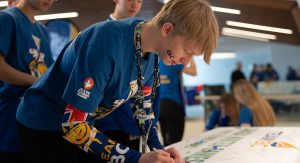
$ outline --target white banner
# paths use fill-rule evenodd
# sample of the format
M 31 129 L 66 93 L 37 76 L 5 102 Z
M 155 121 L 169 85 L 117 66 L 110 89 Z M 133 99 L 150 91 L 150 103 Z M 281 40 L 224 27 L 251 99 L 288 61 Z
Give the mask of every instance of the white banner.
M 203 134 L 198 137 L 184 141 L 171 145 L 179 150 L 187 162 L 196 163 L 268 163 L 300 163 L 300 127 L 274 127 L 252 128 L 247 128 L 243 129 L 239 128 L 227 127 L 225 128 L 218 128 Z

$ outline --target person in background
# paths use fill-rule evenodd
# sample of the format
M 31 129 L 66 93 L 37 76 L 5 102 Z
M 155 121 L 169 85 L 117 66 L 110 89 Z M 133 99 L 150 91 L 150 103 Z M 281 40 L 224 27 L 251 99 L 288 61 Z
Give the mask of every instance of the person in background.
M 292 66 L 288 66 L 288 71 L 286 76 L 286 80 L 288 81 L 292 81 L 297 80 L 297 75 L 296 71 Z
M 233 87 L 234 83 L 240 79 L 246 79 L 244 73 L 242 71 L 242 64 L 241 62 L 237 62 L 236 64 L 236 68 L 231 74 L 231 88 Z
M 215 48 L 219 34 L 218 24 L 209 3 L 204 0 L 172 0 L 167 2 L 152 20 L 145 22 L 138 18 L 131 18 L 114 21 L 105 21 L 92 25 L 80 33 L 77 38 L 70 42 L 63 50 L 50 70 L 27 91 L 19 106 L 17 113 L 18 126 L 26 157 L 32 162 L 100 162 L 149 163 L 156 162 L 168 163 L 175 162 L 180 163 L 184 162 L 178 150 L 172 147 L 165 149 L 158 140 L 155 120 L 155 114 L 152 105 L 158 83 L 158 56 L 166 64 L 188 64 L 193 56 L 200 54 L 204 54 L 204 59 L 208 64 Z M 94 127 L 94 121 L 110 115 L 117 108 L 125 102 L 134 97 L 134 110 L 132 116 L 141 130 L 141 134 L 143 147 L 148 144 L 151 153 L 143 149 L 143 153 L 128 147 L 121 142 L 116 142 Z M 104 123 L 100 125 L 110 125 Z
M 268 63 L 266 66 L 264 73 L 264 81 L 278 81 L 280 79 L 278 73 L 273 67 L 271 63 Z
M 251 83 L 255 86 L 256 89 L 257 87 L 257 83 L 261 81 L 263 81 L 263 73 L 261 67 L 254 63 L 253 66 L 253 68 L 250 75 L 249 79 Z
M 132 117 L 133 112 L 133 108 L 132 108 L 134 101 L 129 100 L 108 116 L 102 118 L 95 121 L 95 127 L 100 130 L 104 132 L 105 135 L 116 141 L 121 142 L 125 145 L 131 148 L 136 150 L 140 150 L 140 131 L 137 125 L 133 116 Z M 114 0 L 115 9 L 113 13 L 109 16 L 108 20 L 117 20 L 125 18 L 134 17 L 137 15 L 141 8 L 142 4 L 142 0 Z M 157 102 L 158 101 L 154 101 L 154 110 L 158 109 Z M 159 111 L 155 111 L 156 114 Z M 156 95 L 157 100 L 158 95 Z M 108 125 L 101 125 L 106 124 Z
M 238 102 L 235 98 L 233 94 L 229 93 L 224 93 L 226 94 L 221 95 L 219 102 L 219 108 L 216 109 L 211 112 L 210 116 L 205 128 L 206 130 L 210 130 L 214 128 L 216 125 L 220 127 L 234 126 L 238 126 L 239 124 L 239 118 L 240 106 Z
M 182 140 L 183 134 L 184 132 L 185 114 L 184 85 L 183 87 L 182 72 L 189 75 L 196 76 L 197 72 L 195 63 L 193 59 L 191 59 L 190 66 L 184 66 L 183 64 L 177 65 L 166 65 L 162 62 L 159 63 L 160 71 L 160 80 L 161 82 L 159 95 L 160 97 L 160 112 L 159 119 L 164 145 L 167 146 Z
M 0 97 L 1 95 L 0 105 L 0 162 L 23 162 L 23 157 L 19 140 L 16 123 L 16 111 L 23 95 L 26 90 L 30 86 L 47 71 L 48 67 L 54 62 L 51 57 L 50 48 L 47 31 L 42 24 L 34 20 L 34 16 L 39 13 L 47 10 L 52 4 L 54 0 L 21 0 L 17 1 L 9 1 L 10 8 L 0 11 L 0 80 L 4 82 L 0 89 Z M 16 4 L 16 8 L 12 6 Z
M 8 4 L 7 8 L 15 6 L 17 4 L 18 0 L 7 0 Z M 0 89 L 3 85 L 3 81 L 0 80 Z M 0 95 L 0 99 L 1 101 L 1 97 Z
M 8 4 L 7 8 L 8 7 L 13 7 L 17 5 L 15 4 L 17 4 L 19 0 L 7 0 Z
M 275 114 L 270 104 L 256 91 L 254 87 L 251 83 L 244 79 L 239 79 L 234 85 L 233 89 L 234 95 L 236 99 L 242 106 L 240 113 L 239 125 L 242 127 L 257 126 L 274 126 L 276 122 L 276 119 Z
M 127 18 L 131 17 L 135 17 L 139 12 L 142 6 L 142 4 L 143 0 L 113 0 L 114 6 L 115 4 L 114 12 L 111 14 L 110 15 L 108 19 L 111 20 L 115 20 Z

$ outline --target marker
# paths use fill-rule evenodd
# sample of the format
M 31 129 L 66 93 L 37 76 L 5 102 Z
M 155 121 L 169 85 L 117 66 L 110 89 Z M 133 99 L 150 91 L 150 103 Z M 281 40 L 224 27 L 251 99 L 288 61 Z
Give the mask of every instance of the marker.
M 159 150 L 154 147 L 155 148 L 152 148 L 155 154 L 159 154 Z

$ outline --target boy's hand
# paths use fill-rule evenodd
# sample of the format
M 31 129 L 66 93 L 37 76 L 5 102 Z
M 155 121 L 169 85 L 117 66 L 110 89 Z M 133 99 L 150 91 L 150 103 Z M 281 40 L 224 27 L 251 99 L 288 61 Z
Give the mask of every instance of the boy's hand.
M 159 151 L 154 151 L 142 154 L 142 156 L 140 158 L 138 163 L 175 163 L 175 160 L 169 155 L 171 154 L 167 152 L 162 150 L 157 150 Z
M 175 163 L 184 163 L 185 162 L 182 158 L 178 150 L 173 147 L 166 149 L 165 152 L 168 152 L 173 159 L 174 159 Z

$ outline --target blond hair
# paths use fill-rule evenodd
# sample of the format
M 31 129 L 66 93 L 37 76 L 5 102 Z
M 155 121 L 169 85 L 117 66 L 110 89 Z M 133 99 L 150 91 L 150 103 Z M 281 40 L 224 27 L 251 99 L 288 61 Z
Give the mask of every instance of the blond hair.
M 221 95 L 219 102 L 224 104 L 225 114 L 230 120 L 229 122 L 229 126 L 237 126 L 239 124 L 239 120 L 240 106 L 238 102 L 234 97 L 234 95 L 229 93 L 224 93 L 226 94 Z
M 219 29 L 217 21 L 209 3 L 205 0 L 169 0 L 162 8 L 160 11 L 152 20 L 156 27 L 160 28 L 166 23 L 172 23 L 175 28 L 170 35 L 175 36 L 181 36 L 199 45 L 199 49 L 204 55 L 204 59 L 207 64 L 210 62 L 211 55 L 216 47 L 219 34 Z
M 253 115 L 254 125 L 259 126 L 274 126 L 276 122 L 276 119 L 275 114 L 271 106 L 255 89 L 251 83 L 244 79 L 241 79 L 234 83 L 234 88 L 233 88 L 235 96 L 237 96 L 241 99 L 241 103 L 245 105 L 252 111 Z

